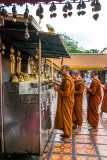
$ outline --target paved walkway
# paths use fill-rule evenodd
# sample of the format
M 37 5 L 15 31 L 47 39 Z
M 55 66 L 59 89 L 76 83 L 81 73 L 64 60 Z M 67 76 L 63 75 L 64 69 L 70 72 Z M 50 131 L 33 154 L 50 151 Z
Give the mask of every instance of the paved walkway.
M 73 137 L 69 140 L 67 140 L 61 139 L 60 135 L 61 131 L 57 130 L 55 130 L 51 137 L 43 155 L 40 159 L 41 160 L 107 160 L 107 119 L 101 119 L 99 120 L 98 131 L 93 133 L 90 131 L 88 131 L 88 125 L 86 115 L 87 111 L 86 106 L 87 108 L 86 99 L 84 99 L 83 106 L 83 112 L 84 110 L 83 117 L 83 123 L 81 132 L 78 134 L 74 134 L 74 130 L 72 136 Z
M 72 138 L 68 140 L 61 139 L 60 134 L 63 131 L 55 130 L 53 133 L 50 139 L 44 152 L 43 156 L 39 157 L 35 155 L 2 155 L 4 156 L 0 159 L 7 160 L 107 160 L 107 119 L 101 119 L 99 120 L 98 131 L 93 133 L 90 131 L 88 131 L 88 125 L 86 117 L 87 110 L 86 97 L 83 102 L 83 112 L 84 110 L 83 117 L 83 123 L 81 132 L 78 134 L 74 134 L 74 132 L 73 130 Z

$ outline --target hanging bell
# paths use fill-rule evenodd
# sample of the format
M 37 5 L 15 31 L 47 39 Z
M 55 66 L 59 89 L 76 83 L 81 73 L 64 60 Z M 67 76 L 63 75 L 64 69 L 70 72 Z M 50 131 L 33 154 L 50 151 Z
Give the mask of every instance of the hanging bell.
M 53 14 L 50 14 L 50 18 L 53 18 Z
M 94 20 L 97 20 L 99 16 L 98 12 L 97 14 L 94 14 L 93 17 Z
M 29 18 L 29 16 L 28 12 L 24 12 L 24 18 L 27 19 Z
M 13 17 L 14 23 L 16 21 L 17 13 L 16 6 L 15 5 L 12 7 Z
M 17 6 L 13 5 L 12 10 L 13 13 L 16 12 L 16 7 Z
M 65 18 L 67 18 L 68 14 L 64 13 L 63 16 Z
M 56 6 L 54 2 L 52 2 L 53 7 L 53 11 L 57 10 L 56 9 Z
M 39 8 L 40 12 L 42 15 L 44 11 L 42 5 L 40 3 Z
M 97 0 L 97 3 L 95 5 L 95 11 L 100 11 L 101 10 L 101 6 L 99 2 Z
M 26 4 L 26 8 L 25 11 L 29 13 L 29 9 L 27 5 Z
M 24 14 L 24 18 L 27 19 L 29 18 L 29 10 L 27 4 L 26 7 Z
M 53 14 L 54 19 L 57 15 L 56 13 L 53 13 Z
M 78 16 L 82 15 L 81 14 L 81 12 L 77 12 Z
M 40 12 L 39 7 L 36 11 L 36 16 L 40 16 Z
M 93 2 L 91 4 L 92 7 L 95 6 L 95 0 L 93 0 Z
M 39 16 L 41 20 L 44 16 L 42 15 L 41 15 Z
M 77 8 L 79 11 L 82 7 L 80 2 L 77 6 Z
M 53 12 L 53 5 L 51 5 L 49 9 L 49 11 Z
M 68 12 L 68 16 L 72 17 L 70 16 L 72 16 L 72 12 Z
M 16 19 L 17 17 L 17 12 L 16 10 L 13 14 L 13 19 Z
M 1 12 L 1 14 L 3 17 L 4 19 L 4 17 L 8 17 L 8 12 L 6 11 L 7 10 L 3 8 Z
M 73 8 L 71 3 L 70 2 L 66 3 L 68 4 L 67 8 L 68 6 L 68 10 L 72 10 Z
M 68 10 L 67 4 L 66 3 L 63 7 L 63 12 L 67 12 Z
M 82 1 L 82 6 L 81 4 L 82 9 L 85 9 L 86 7 L 86 5 L 84 1 Z
M 28 32 L 25 32 L 25 37 L 28 41 L 28 39 L 30 36 Z
M 81 11 L 81 15 L 85 15 L 87 13 L 85 11 Z

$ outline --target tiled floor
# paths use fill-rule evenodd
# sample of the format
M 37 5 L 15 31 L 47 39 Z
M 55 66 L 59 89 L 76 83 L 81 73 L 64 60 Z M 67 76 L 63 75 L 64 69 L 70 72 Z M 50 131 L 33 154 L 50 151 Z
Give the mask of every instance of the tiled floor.
M 107 160 L 107 119 L 101 119 L 100 117 L 98 128 L 98 132 L 94 132 L 88 131 L 88 125 L 86 117 L 86 112 L 87 114 L 86 107 L 86 102 L 85 99 L 83 103 L 84 105 L 83 110 L 84 108 L 83 119 L 83 123 L 81 132 L 78 134 L 74 134 L 74 131 L 73 131 L 71 139 L 64 139 L 60 137 L 60 134 L 63 132 L 59 130 L 55 130 L 51 137 L 42 157 L 41 156 L 40 160 Z
M 20 156 L 16 155 L 12 157 L 12 155 L 3 155 L 6 156 L 1 159 L 4 160 L 107 160 L 107 119 L 100 119 L 99 122 L 98 128 L 98 132 L 94 132 L 88 131 L 88 125 L 86 117 L 87 110 L 86 109 L 87 105 L 86 103 L 86 99 L 84 99 L 83 104 L 83 123 L 81 131 L 79 134 L 74 134 L 74 130 L 73 129 L 72 137 L 69 139 L 64 139 L 60 137 L 60 134 L 64 132 L 61 131 L 59 130 L 54 130 L 53 133 L 50 138 L 46 148 L 45 149 L 44 154 L 40 157 L 41 156 L 32 155 Z

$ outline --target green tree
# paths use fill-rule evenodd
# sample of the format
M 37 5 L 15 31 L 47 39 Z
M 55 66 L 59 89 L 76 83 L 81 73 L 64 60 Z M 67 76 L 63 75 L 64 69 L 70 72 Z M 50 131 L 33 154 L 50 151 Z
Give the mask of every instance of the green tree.
M 71 53 L 97 53 L 100 51 L 96 49 L 86 50 L 82 47 L 80 47 L 78 46 L 78 42 L 73 40 L 70 36 L 65 33 L 59 33 L 63 41 L 65 46 L 66 46 L 68 52 Z
M 100 51 L 96 49 L 91 49 L 91 51 L 90 49 L 91 53 L 98 53 Z
M 78 46 L 78 42 L 74 41 L 71 37 L 70 39 L 70 35 L 69 37 L 66 33 L 60 33 L 60 35 L 63 41 L 65 46 L 66 46 L 68 52 L 71 53 L 79 53 L 77 52 L 81 53 L 81 51 Z

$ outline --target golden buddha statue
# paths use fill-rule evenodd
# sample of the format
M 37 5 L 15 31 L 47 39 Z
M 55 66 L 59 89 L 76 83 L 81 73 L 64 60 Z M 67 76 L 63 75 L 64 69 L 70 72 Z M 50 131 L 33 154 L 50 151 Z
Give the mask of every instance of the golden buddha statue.
M 31 72 L 31 76 L 33 76 L 34 65 L 33 61 L 33 57 L 30 57 L 30 66 Z
M 16 75 L 15 77 L 15 61 L 14 48 L 12 46 L 10 49 L 11 54 L 10 52 L 11 67 L 11 72 L 12 76 L 10 77 L 10 81 L 13 82 L 18 82 L 18 79 Z
M 44 73 L 45 75 L 45 79 L 48 79 L 48 74 L 46 73 L 46 69 Z
M 17 76 L 12 76 L 11 78 L 11 82 L 19 82 Z
M 42 71 L 41 74 L 41 79 L 44 79 L 44 75 Z
M 21 64 L 22 58 L 20 57 L 21 53 L 18 49 L 17 56 L 18 54 L 17 59 L 17 70 L 18 78 L 19 82 L 23 82 L 24 80 L 23 75 L 24 77 L 23 72 L 21 72 Z
M 24 79 L 25 81 L 29 81 L 30 76 L 26 73 L 24 75 Z
M 23 76 L 21 75 L 19 75 L 18 78 L 19 82 L 23 82 L 24 80 Z
M 10 49 L 11 55 L 10 53 L 11 66 L 11 74 L 14 75 L 15 75 L 15 61 L 14 48 L 12 46 Z
M 22 58 L 20 57 L 21 53 L 18 49 L 17 55 L 18 53 L 17 60 L 17 74 L 20 75 L 21 71 L 21 64 Z

